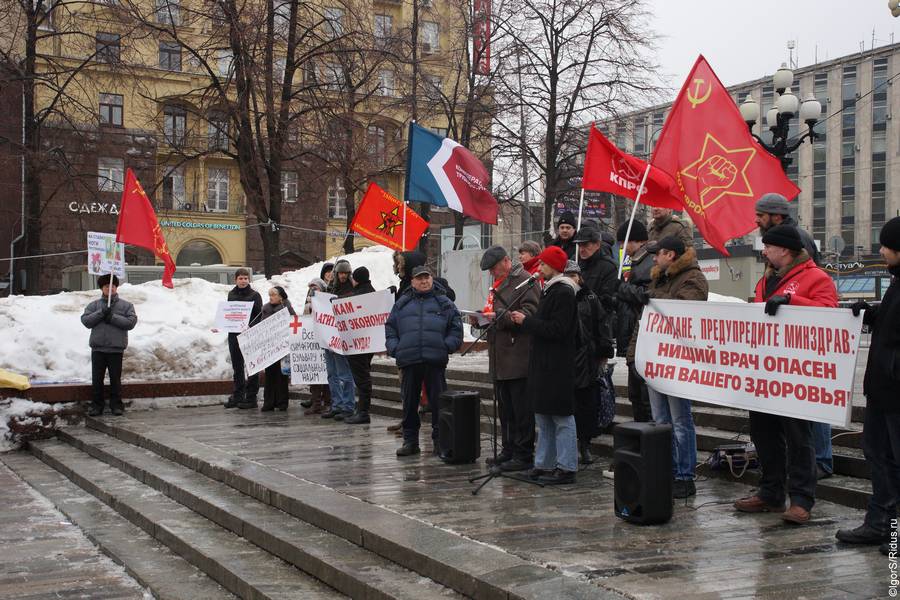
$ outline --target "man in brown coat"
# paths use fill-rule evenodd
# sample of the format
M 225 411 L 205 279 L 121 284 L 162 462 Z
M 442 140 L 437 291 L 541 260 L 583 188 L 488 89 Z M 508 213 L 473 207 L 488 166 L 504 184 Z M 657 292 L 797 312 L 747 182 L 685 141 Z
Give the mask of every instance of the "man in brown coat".
M 673 236 L 680 240 L 686 248 L 693 248 L 693 235 L 690 223 L 685 219 L 679 218 L 673 215 L 673 209 L 653 207 L 651 211 L 652 220 L 648 228 L 648 236 L 650 242 L 657 242 L 666 237 Z
M 708 297 L 708 282 L 699 267 L 694 249 L 686 246 L 681 240 L 673 236 L 662 238 L 652 250 L 656 264 L 651 272 L 651 282 L 647 291 L 649 298 L 706 301 Z M 696 436 L 689 400 L 661 393 L 649 386 L 648 390 L 653 420 L 657 423 L 671 424 L 673 428 L 673 497 L 685 498 L 696 494 L 694 478 L 697 459 Z
M 527 380 L 531 337 L 511 320 L 509 313 L 504 313 L 487 335 L 489 350 L 489 365 L 500 410 L 502 449 L 496 460 L 503 471 L 517 471 L 531 469 L 533 465 L 535 419 L 533 410 L 527 398 Z M 494 246 L 485 251 L 480 264 L 481 269 L 490 272 L 493 280 L 484 313 L 491 316 L 508 311 L 519 311 L 529 316 L 536 314 L 540 296 L 540 286 L 534 281 L 527 283 L 531 275 L 519 263 L 513 264 L 505 249 L 500 246 Z M 490 456 L 488 463 L 493 465 L 494 461 Z M 523 282 L 525 287 L 516 289 Z

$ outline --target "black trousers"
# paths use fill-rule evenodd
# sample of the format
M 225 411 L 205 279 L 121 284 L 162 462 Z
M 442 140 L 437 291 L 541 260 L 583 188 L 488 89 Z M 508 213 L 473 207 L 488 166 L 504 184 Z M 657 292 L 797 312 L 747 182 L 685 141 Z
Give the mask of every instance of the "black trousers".
M 579 442 L 589 443 L 592 438 L 596 436 L 596 432 L 598 420 L 598 402 L 596 385 L 592 385 L 585 388 L 575 390 L 574 414 L 576 426 L 576 435 Z
M 347 357 L 357 393 L 358 393 L 357 408 L 357 412 L 363 413 L 368 413 L 371 404 L 372 388 L 371 365 L 373 355 L 372 353 L 352 355 Z
M 638 373 L 633 362 L 628 365 L 628 397 L 632 406 L 633 416 L 633 420 L 637 422 L 648 422 L 652 421 L 652 415 L 647 387 L 645 381 Z
M 234 333 L 228 333 L 228 346 L 233 369 L 233 396 L 235 400 L 239 402 L 243 401 L 256 402 L 259 389 L 259 373 L 255 374 L 249 377 L 245 377 L 244 360 L 237 341 L 238 334 Z
M 872 494 L 869 500 L 865 520 L 868 525 L 886 534 L 891 531 L 891 520 L 897 516 L 897 507 L 900 502 L 900 414 L 885 412 L 882 406 L 869 402 L 866 408 L 863 436 L 863 447 L 865 458 L 871 469 L 872 481 Z
M 758 495 L 767 502 L 774 504 L 784 503 L 786 483 L 791 504 L 796 504 L 809 511 L 814 504 L 817 475 L 812 430 L 812 422 L 799 419 L 750 411 L 751 438 L 756 447 L 762 470 Z
M 108 370 L 110 383 L 110 392 L 109 405 L 110 409 L 123 408 L 121 393 L 121 381 L 123 357 L 123 353 L 115 353 L 91 351 L 92 371 L 92 406 L 102 411 L 104 407 L 104 378 Z
M 401 390 L 403 409 L 402 427 L 404 443 L 418 445 L 419 432 L 421 425 L 419 414 L 420 401 L 423 384 L 431 407 L 432 439 L 436 445 L 439 433 L 440 397 L 446 388 L 445 367 L 441 367 L 422 363 L 400 368 L 401 374 Z
M 287 407 L 289 398 L 289 375 L 284 375 L 281 370 L 281 362 L 280 360 L 265 368 L 265 376 L 264 399 L 263 406 L 267 408 L 274 407 Z
M 498 380 L 494 382 L 494 392 L 498 400 L 501 431 L 501 443 L 502 453 L 528 463 L 533 463 L 535 439 L 535 421 L 534 412 L 526 396 L 527 390 L 527 378 L 507 380 Z

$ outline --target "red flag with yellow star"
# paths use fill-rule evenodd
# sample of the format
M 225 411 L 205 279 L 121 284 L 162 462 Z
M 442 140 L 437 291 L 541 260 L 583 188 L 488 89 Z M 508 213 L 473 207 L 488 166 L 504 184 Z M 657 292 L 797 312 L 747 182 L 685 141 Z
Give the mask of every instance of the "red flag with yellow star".
M 121 204 L 116 236 L 117 242 L 139 246 L 153 251 L 156 257 L 163 261 L 164 269 L 162 283 L 165 287 L 173 288 L 172 276 L 176 270 L 176 266 L 170 254 L 153 208 L 145 192 L 130 167 L 127 171 Z
M 411 250 L 415 248 L 420 238 L 428 227 L 428 222 L 375 183 L 370 183 L 351 223 L 350 229 L 377 243 L 399 251 Z M 405 248 L 403 242 L 403 230 L 405 224 Z
M 707 242 L 728 257 L 725 244 L 728 240 L 744 235 L 755 228 L 755 201 L 765 193 L 776 192 L 788 198 L 796 197 L 800 190 L 784 174 L 779 161 L 753 139 L 734 101 L 702 55 L 697 60 L 670 112 L 655 148 L 651 163 L 672 176 L 681 194 L 685 212 L 689 215 Z

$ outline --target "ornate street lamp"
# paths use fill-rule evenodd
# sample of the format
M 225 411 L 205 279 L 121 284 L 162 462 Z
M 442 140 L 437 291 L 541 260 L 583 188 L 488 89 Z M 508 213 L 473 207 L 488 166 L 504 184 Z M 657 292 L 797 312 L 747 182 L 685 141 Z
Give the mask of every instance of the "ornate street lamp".
M 759 119 L 760 113 L 759 105 L 749 93 L 740 107 L 740 112 L 754 138 L 771 154 L 779 159 L 785 172 L 792 161 L 791 155 L 808 138 L 814 141 L 818 136 L 814 129 L 822 110 L 820 102 L 810 95 L 801 103 L 790 87 L 793 82 L 793 73 L 784 63 L 773 77 L 773 84 L 778 96 L 774 107 L 766 113 L 766 124 L 773 134 L 772 143 L 767 144 L 751 130 Z M 807 125 L 808 130 L 793 141 L 789 139 L 790 120 L 796 116 Z

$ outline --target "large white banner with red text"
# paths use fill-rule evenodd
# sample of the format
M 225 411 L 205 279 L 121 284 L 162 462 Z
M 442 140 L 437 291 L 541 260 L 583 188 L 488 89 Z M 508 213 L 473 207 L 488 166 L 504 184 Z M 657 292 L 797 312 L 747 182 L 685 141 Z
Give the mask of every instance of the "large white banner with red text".
M 389 315 L 394 302 L 393 294 L 386 290 L 356 296 L 339 298 L 334 295 L 318 292 L 312 296 L 312 307 L 315 318 L 315 331 L 318 342 L 321 347 L 339 354 L 348 355 L 384 352 L 386 348 L 385 331 L 384 325 Z
M 721 303 L 671 300 L 653 300 L 643 309 L 636 349 L 636 367 L 649 386 L 661 393 L 714 404 L 845 426 L 850 424 L 853 384 L 863 317 L 853 317 L 851 311 L 844 309 L 781 306 L 775 317 L 764 314 L 764 304 Z

